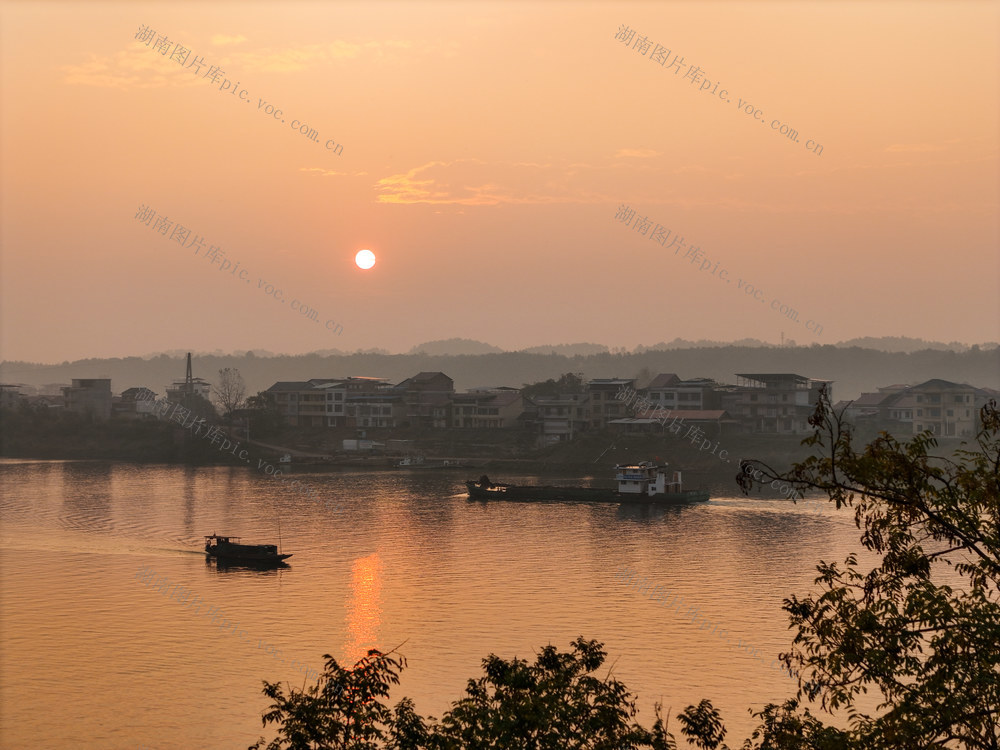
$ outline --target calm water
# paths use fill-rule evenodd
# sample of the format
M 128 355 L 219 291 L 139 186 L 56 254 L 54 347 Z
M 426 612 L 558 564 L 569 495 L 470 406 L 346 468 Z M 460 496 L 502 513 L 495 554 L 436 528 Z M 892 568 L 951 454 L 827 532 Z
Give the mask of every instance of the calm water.
M 745 710 L 792 694 L 792 680 L 735 646 L 740 637 L 770 659 L 791 642 L 781 599 L 809 589 L 818 559 L 842 558 L 858 539 L 849 514 L 820 503 L 736 497 L 735 486 L 714 487 L 712 502 L 682 509 L 591 504 L 472 503 L 465 498 L 462 473 L 311 473 L 299 475 L 330 501 L 333 511 L 255 471 L 74 462 L 1 461 L 0 686 L 3 748 L 245 748 L 261 735 L 262 678 L 304 684 L 298 662 L 320 672 L 324 652 L 351 663 L 371 647 L 400 647 L 410 664 L 392 698 L 413 697 L 419 714 L 440 716 L 490 653 L 528 658 L 549 642 L 564 649 L 577 634 L 604 641 L 615 675 L 638 694 L 642 720 L 649 725 L 654 699 L 677 710 L 708 696 L 724 711 L 731 745 L 740 743 L 753 723 Z M 284 551 L 295 554 L 282 571 L 219 570 L 200 553 L 203 535 L 217 532 L 263 543 L 278 539 L 278 517 Z M 621 583 L 614 575 L 624 565 L 640 572 L 728 631 L 730 643 Z M 136 577 L 143 568 L 201 598 L 200 612 Z M 212 624 L 207 606 L 238 625 L 243 636 Z

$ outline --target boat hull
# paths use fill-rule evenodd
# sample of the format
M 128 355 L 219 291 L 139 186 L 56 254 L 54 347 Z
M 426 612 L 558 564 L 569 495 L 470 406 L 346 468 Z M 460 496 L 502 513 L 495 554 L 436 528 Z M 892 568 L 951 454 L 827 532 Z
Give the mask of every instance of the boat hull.
M 663 493 L 655 495 L 622 493 L 612 489 L 573 487 L 504 485 L 499 483 L 485 488 L 476 482 L 466 481 L 470 500 L 540 501 L 567 502 L 606 502 L 639 504 L 652 503 L 691 503 L 708 501 L 711 497 L 707 491 L 697 490 Z
M 219 560 L 232 563 L 239 562 L 244 562 L 258 564 L 273 562 L 277 564 L 292 556 L 292 554 L 262 555 L 234 553 L 206 553 L 210 557 L 214 557 Z
M 244 565 L 265 566 L 269 565 L 278 566 L 284 564 L 284 560 L 292 556 L 290 553 L 279 553 L 277 545 L 258 545 L 242 544 L 232 541 L 233 537 L 220 537 L 213 535 L 206 537 L 205 553 L 209 557 L 214 558 L 220 563 L 235 565 L 246 564 Z

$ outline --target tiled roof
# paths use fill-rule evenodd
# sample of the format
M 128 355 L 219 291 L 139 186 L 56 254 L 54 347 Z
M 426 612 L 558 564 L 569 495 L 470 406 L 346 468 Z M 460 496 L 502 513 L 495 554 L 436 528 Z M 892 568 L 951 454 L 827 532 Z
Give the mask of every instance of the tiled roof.
M 266 390 L 269 392 L 283 392 L 309 390 L 314 387 L 309 382 L 303 381 L 279 381 Z
M 668 387 L 680 381 L 680 377 L 673 373 L 660 373 L 646 386 L 646 390 Z

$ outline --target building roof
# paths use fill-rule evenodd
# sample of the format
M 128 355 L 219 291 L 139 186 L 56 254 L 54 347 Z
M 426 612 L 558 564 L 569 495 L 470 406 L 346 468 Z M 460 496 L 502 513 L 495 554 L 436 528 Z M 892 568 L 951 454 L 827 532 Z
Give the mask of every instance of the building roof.
M 646 390 L 668 387 L 681 380 L 678 375 L 671 373 L 660 373 L 646 386 Z
M 422 371 L 402 382 L 410 382 L 414 383 L 429 382 L 439 377 L 443 377 L 451 381 L 451 378 L 442 372 L 438 371 Z
M 913 386 L 910 390 L 974 390 L 973 386 L 966 384 L 960 384 L 945 380 L 935 378 Z
M 853 401 L 853 407 L 878 406 L 889 399 L 895 394 L 883 393 L 862 393 L 858 398 Z
M 306 381 L 279 381 L 267 389 L 267 392 L 284 392 L 309 390 L 315 387 L 312 384 Z
M 815 382 L 830 383 L 834 381 L 811 378 L 793 373 L 736 373 L 737 377 L 753 380 L 765 383 L 770 382 L 792 382 L 804 384 Z
M 432 384 L 435 379 L 444 378 L 453 385 L 453 380 L 448 376 L 442 372 L 438 371 L 433 372 L 427 371 L 423 371 L 398 383 L 395 388 L 404 390 L 414 386 L 426 384 Z
M 911 386 L 905 384 L 893 384 L 891 385 L 878 387 L 880 392 L 885 392 L 905 390 Z
M 139 397 L 147 393 L 156 395 L 154 390 L 144 387 L 131 387 L 122 392 L 121 398 L 125 400 L 140 400 Z

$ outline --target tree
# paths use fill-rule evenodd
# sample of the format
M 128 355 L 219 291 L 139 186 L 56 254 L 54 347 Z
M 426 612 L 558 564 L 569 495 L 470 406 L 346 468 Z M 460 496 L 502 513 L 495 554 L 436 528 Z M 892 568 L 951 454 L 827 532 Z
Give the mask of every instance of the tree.
M 903 443 L 885 432 L 859 453 L 853 449 L 851 431 L 823 392 L 810 423 L 816 430 L 805 442 L 819 451 L 783 475 L 757 461 L 746 464 L 738 479 L 746 491 L 757 483 L 787 480 L 800 496 L 808 489 L 822 490 L 839 507 L 853 507 L 863 546 L 877 561 L 861 567 L 854 553 L 841 564 L 823 561 L 818 565 L 820 594 L 785 599 L 784 607 L 797 631 L 792 650 L 781 658 L 801 675 L 799 696 L 818 702 L 823 710 L 844 710 L 850 717 L 850 729 L 835 746 L 861 749 L 954 747 L 996 750 L 1000 745 L 1000 473 L 1000 414 L 994 400 L 983 407 L 976 451 L 961 447 L 951 458 L 929 455 L 938 442 L 926 431 Z M 752 747 L 793 747 L 775 743 L 780 733 L 796 722 L 811 728 L 816 744 L 800 744 L 796 747 L 826 747 L 830 730 L 798 712 L 798 704 L 792 700 L 781 707 L 769 706 L 764 713 L 766 742 Z M 862 692 L 873 692 L 883 698 L 877 712 L 862 711 L 855 700 Z
M 562 750 L 568 746 L 582 750 L 674 750 L 677 741 L 666 730 L 657 704 L 654 727 L 649 731 L 632 721 L 636 711 L 633 698 L 623 683 L 610 677 L 594 677 L 607 656 L 600 643 L 579 638 L 572 643 L 572 651 L 561 653 L 553 646 L 544 647 L 533 664 L 517 658 L 507 661 L 492 654 L 483 661 L 484 677 L 469 681 L 464 698 L 455 702 L 439 723 L 427 722 L 415 713 L 412 701 L 404 698 L 391 712 L 380 699 L 387 697 L 389 686 L 397 683 L 407 660 L 394 650 L 385 654 L 373 649 L 349 671 L 326 654 L 326 668 L 315 686 L 301 690 L 291 689 L 287 696 L 278 684 L 264 683 L 264 693 L 274 702 L 263 717 L 263 724 L 276 723 L 280 735 L 266 746 L 262 738 L 250 750 L 310 750 L 329 747 L 350 750 L 464 750 L 468 748 L 500 748 L 515 750 Z M 683 733 L 703 749 L 715 750 L 725 733 L 717 714 L 707 700 L 679 715 Z
M 246 386 L 237 368 L 228 368 L 219 369 L 219 384 L 213 388 L 213 392 L 222 408 L 223 415 L 230 422 L 234 412 L 238 409 L 243 407 L 246 395 Z
M 260 391 L 254 396 L 248 398 L 245 405 L 249 412 L 248 416 L 250 423 L 251 434 L 259 438 L 272 436 L 279 432 L 284 424 L 284 420 L 276 404 L 266 391 Z
M 586 392 L 586 386 L 582 374 L 564 373 L 558 380 L 550 379 L 523 386 L 521 390 L 523 396 L 530 398 L 539 396 L 554 397 L 564 394 L 581 393 Z
M 351 669 L 343 668 L 330 654 L 325 654 L 326 666 L 316 684 L 301 690 L 290 688 L 287 697 L 279 684 L 264 682 L 264 694 L 273 701 L 269 711 L 263 715 L 263 726 L 273 723 L 279 726 L 279 736 L 267 745 L 262 737 L 249 750 L 308 750 L 334 747 L 355 750 L 374 750 L 387 746 L 375 744 L 376 740 L 385 741 L 391 734 L 389 727 L 398 719 L 402 730 L 410 726 L 406 707 L 401 703 L 394 715 L 381 699 L 387 698 L 390 685 L 399 683 L 398 675 L 406 663 L 405 658 L 393 651 L 387 653 L 371 650 Z
M 552 645 L 542 649 L 534 664 L 515 658 L 508 662 L 492 654 L 483 663 L 484 677 L 469 681 L 465 696 L 444 716 L 440 726 L 432 729 L 440 748 L 447 750 L 494 747 L 507 748 L 557 749 L 568 747 L 571 738 L 573 748 L 620 750 L 643 747 L 666 748 L 670 746 L 662 742 L 653 744 L 653 734 L 632 721 L 636 713 L 634 700 L 622 682 L 611 678 L 601 679 L 593 675 L 607 657 L 600 643 L 581 638 L 573 642 L 571 652 L 559 653 Z

